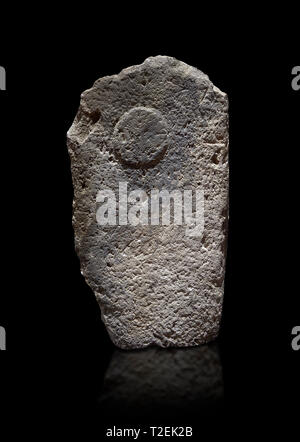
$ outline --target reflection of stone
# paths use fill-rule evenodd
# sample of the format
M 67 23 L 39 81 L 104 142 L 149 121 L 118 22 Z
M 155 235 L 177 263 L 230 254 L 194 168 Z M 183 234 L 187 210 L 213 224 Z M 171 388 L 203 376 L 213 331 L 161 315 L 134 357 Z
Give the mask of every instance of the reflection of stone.
M 124 414 L 142 414 L 149 409 L 155 410 L 159 412 L 167 410 L 171 412 L 175 409 L 198 412 L 201 408 L 213 408 L 221 404 L 223 397 L 223 390 L 222 369 L 217 345 L 205 345 L 197 348 L 164 350 L 157 348 L 151 348 L 141 351 L 124 352 L 116 350 L 113 355 L 110 365 L 105 376 L 103 390 L 100 401 L 102 407 L 108 414 L 118 409 Z

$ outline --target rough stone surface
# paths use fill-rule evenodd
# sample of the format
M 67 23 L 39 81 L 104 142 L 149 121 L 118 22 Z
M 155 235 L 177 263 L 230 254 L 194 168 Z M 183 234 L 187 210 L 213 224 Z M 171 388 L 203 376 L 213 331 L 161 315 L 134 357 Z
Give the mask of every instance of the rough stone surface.
M 114 344 L 123 349 L 135 349 L 153 345 L 186 347 L 205 343 L 215 338 L 218 334 L 222 308 L 225 265 L 228 205 L 228 107 L 227 96 L 214 86 L 207 76 L 197 69 L 170 57 L 159 56 L 147 58 L 143 64 L 124 69 L 120 74 L 101 78 L 94 83 L 93 87 L 82 94 L 79 109 L 73 124 L 68 133 L 68 147 L 71 160 L 74 191 L 73 223 L 75 234 L 75 245 L 85 279 L 94 292 L 101 309 L 102 318 Z M 128 192 L 138 188 L 146 191 L 148 196 L 153 188 L 173 190 L 202 188 L 204 192 L 204 231 L 201 237 L 188 237 L 185 225 L 130 225 L 100 226 L 96 220 L 96 196 L 100 189 L 111 189 L 118 195 L 119 182 L 128 182 Z

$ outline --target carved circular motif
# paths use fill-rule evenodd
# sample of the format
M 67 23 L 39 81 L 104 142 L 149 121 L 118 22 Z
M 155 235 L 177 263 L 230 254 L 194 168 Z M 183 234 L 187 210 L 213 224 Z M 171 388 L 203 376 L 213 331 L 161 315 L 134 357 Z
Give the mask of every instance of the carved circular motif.
M 143 107 L 136 107 L 123 114 L 114 129 L 113 136 L 113 145 L 117 158 L 123 163 L 131 167 L 140 168 L 152 167 L 161 160 L 167 148 L 168 134 L 167 124 L 161 113 L 155 109 Z

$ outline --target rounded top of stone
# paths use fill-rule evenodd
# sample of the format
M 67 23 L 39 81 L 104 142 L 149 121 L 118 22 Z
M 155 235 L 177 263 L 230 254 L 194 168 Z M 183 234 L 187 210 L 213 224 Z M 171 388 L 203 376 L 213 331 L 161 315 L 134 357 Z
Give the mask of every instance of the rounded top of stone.
M 124 77 L 139 71 L 142 71 L 148 69 L 162 69 L 162 68 L 175 70 L 183 76 L 188 76 L 192 77 L 196 80 L 204 81 L 208 83 L 213 84 L 212 83 L 207 75 L 197 68 L 191 66 L 184 62 L 179 60 L 174 57 L 165 55 L 159 55 L 155 56 L 151 56 L 145 59 L 143 63 L 137 65 L 133 65 L 122 70 L 117 74 L 102 77 L 95 81 L 95 82 L 91 90 L 99 85 L 104 81 L 121 79 Z M 226 94 L 213 85 L 215 92 L 219 93 L 223 96 L 227 95 Z M 84 95 L 88 90 L 83 93 Z
M 81 95 L 80 107 L 75 121 L 68 132 L 68 137 L 80 144 L 86 140 L 89 134 L 95 130 L 107 130 L 107 135 L 111 133 L 123 114 L 136 107 L 145 107 L 160 111 L 162 115 L 168 114 L 172 107 L 174 115 L 175 108 L 181 107 L 180 111 L 177 109 L 177 114 L 182 117 L 194 107 L 196 111 L 200 105 L 205 106 L 214 100 L 223 102 L 227 101 L 226 94 L 220 91 L 210 80 L 208 76 L 198 69 L 187 64 L 173 57 L 165 55 L 159 55 L 146 58 L 143 63 L 125 68 L 118 74 L 98 78 L 90 89 L 85 90 Z M 126 136 L 131 140 L 130 134 L 126 132 L 126 135 L 117 134 L 118 144 L 116 150 L 123 162 L 135 167 L 142 165 L 149 167 L 157 161 L 156 154 L 160 158 L 166 147 L 165 141 L 155 143 L 155 152 L 145 151 L 138 158 L 132 159 L 129 146 L 134 146 L 133 142 L 126 143 L 127 153 L 125 147 L 125 142 L 120 144 L 120 140 L 125 141 Z M 135 113 L 129 115 L 130 119 L 135 121 Z M 152 112 L 148 113 L 148 117 L 155 117 Z M 158 127 L 158 135 L 161 129 Z

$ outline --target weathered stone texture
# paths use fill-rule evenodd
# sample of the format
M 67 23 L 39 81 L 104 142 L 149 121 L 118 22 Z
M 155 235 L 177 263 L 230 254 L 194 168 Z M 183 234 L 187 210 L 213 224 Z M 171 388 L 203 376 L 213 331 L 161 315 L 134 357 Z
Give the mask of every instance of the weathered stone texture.
M 207 76 L 200 71 L 171 57 L 158 56 L 147 58 L 143 64 L 124 69 L 120 74 L 101 78 L 94 83 L 93 87 L 82 94 L 79 109 L 74 122 L 68 133 L 68 148 L 71 159 L 74 190 L 74 217 L 75 245 L 85 279 L 94 292 L 101 309 L 102 318 L 113 342 L 122 349 L 140 348 L 152 345 L 186 347 L 208 342 L 218 335 L 223 300 L 228 206 L 228 107 L 227 96 L 214 86 Z M 185 226 L 172 224 L 168 226 L 121 226 L 101 226 L 96 223 L 97 193 L 100 189 L 112 189 L 117 195 L 119 182 L 128 182 L 128 192 L 137 188 L 144 189 L 148 194 L 153 188 L 173 190 L 203 188 L 205 198 L 204 234 L 200 237 L 188 237 Z

